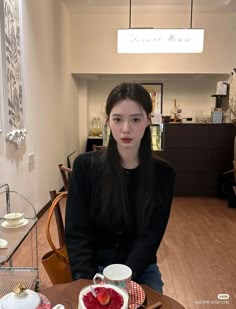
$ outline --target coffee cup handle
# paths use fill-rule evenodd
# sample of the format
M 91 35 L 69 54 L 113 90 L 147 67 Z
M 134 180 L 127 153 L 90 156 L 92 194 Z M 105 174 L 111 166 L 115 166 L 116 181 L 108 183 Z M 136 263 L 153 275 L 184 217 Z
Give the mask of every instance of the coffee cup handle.
M 93 283 L 96 284 L 103 283 L 104 281 L 104 276 L 102 274 L 98 273 L 93 277 Z

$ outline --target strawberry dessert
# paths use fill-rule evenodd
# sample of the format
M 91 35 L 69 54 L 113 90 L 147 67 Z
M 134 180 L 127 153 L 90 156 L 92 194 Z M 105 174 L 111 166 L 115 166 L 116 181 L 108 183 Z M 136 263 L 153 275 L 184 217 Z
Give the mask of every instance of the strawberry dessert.
M 94 284 L 93 289 L 95 293 L 95 297 L 93 294 L 90 288 L 91 287 L 86 287 L 86 288 L 82 290 L 79 296 L 79 309 L 127 309 L 128 307 L 128 296 L 126 292 L 115 286 L 107 284 L 103 284 L 105 285 L 95 285 Z

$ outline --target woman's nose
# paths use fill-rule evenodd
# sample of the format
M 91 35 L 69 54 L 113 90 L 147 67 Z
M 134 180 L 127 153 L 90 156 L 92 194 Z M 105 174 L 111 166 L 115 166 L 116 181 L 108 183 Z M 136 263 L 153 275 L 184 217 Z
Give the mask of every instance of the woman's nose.
M 125 121 L 123 124 L 122 130 L 125 134 L 126 133 L 130 132 L 130 125 L 129 121 Z

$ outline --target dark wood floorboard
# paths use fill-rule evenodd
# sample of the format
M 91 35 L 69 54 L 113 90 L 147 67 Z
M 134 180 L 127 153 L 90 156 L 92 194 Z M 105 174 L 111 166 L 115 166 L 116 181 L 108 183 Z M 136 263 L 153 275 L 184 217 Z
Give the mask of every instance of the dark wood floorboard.
M 165 235 L 158 252 L 158 262 L 164 283 L 164 294 L 171 296 L 185 306 L 186 309 L 236 309 L 236 209 L 228 208 L 225 200 L 210 198 L 177 197 L 174 200 L 169 223 Z M 50 281 L 41 263 L 41 258 L 50 248 L 46 239 L 45 228 L 47 212 L 40 219 L 38 223 L 39 272 L 41 284 L 41 289 L 51 285 Z M 32 261 L 32 251 L 30 241 L 35 245 L 33 240 L 35 231 L 24 242 L 14 259 L 15 264 L 26 264 Z M 222 293 L 227 293 L 230 297 L 228 303 L 224 303 L 217 298 Z M 52 233 L 56 235 L 55 222 L 51 225 L 53 225 Z

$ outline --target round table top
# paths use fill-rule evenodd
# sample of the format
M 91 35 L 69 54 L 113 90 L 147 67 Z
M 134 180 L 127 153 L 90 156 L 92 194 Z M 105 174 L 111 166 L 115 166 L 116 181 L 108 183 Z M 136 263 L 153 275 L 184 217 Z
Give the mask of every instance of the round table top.
M 50 287 L 42 290 L 40 293 L 46 296 L 49 300 L 53 306 L 60 303 L 65 306 L 65 309 L 78 309 L 78 297 L 80 292 L 82 288 L 91 284 L 92 282 L 91 280 L 81 279 L 69 283 L 56 285 Z M 145 285 L 141 285 L 145 293 L 146 299 L 144 303 L 147 307 L 159 301 L 162 303 L 161 309 L 184 309 L 183 306 L 173 299 L 157 292 Z

